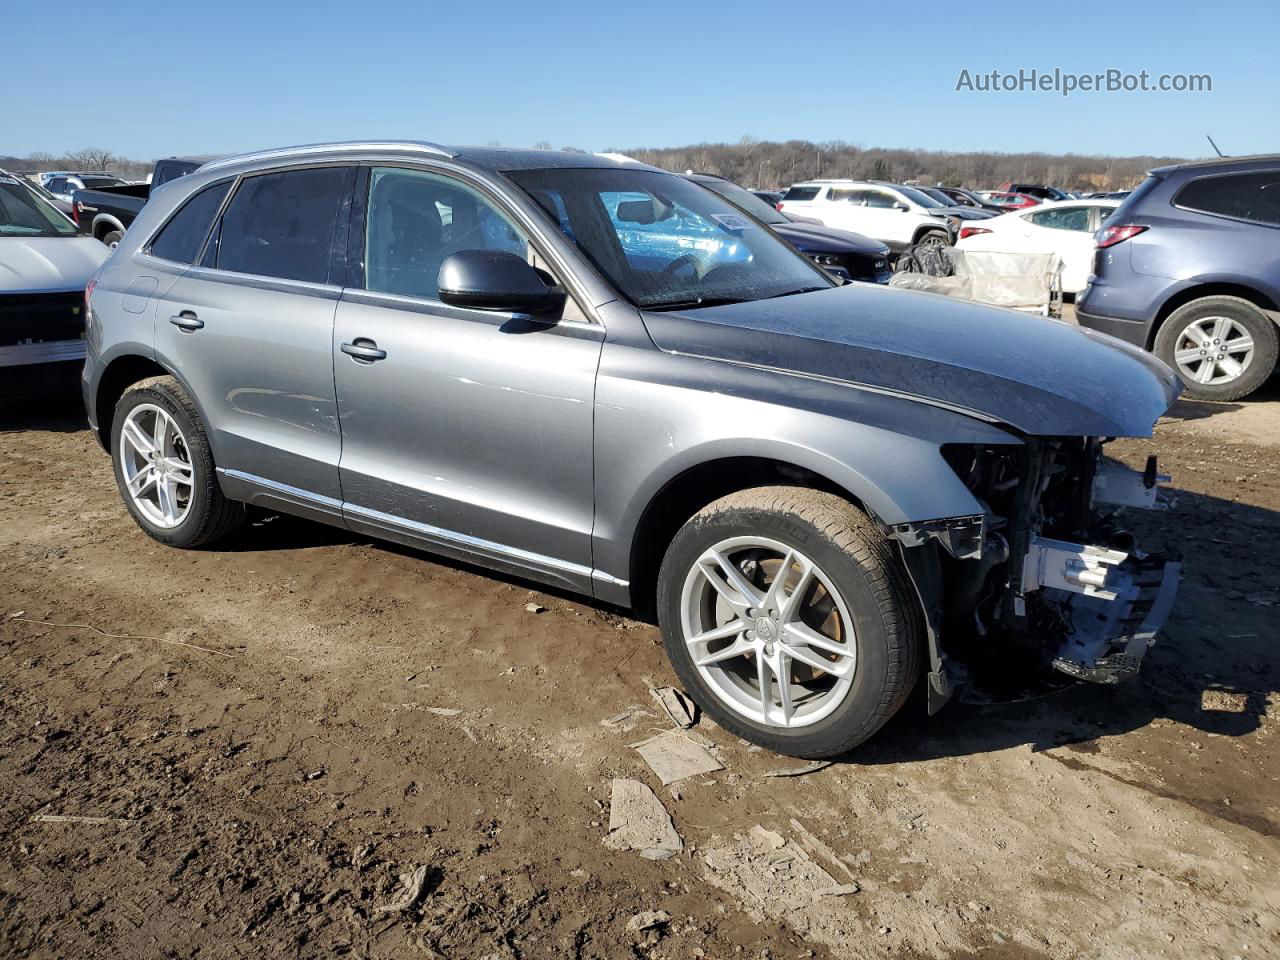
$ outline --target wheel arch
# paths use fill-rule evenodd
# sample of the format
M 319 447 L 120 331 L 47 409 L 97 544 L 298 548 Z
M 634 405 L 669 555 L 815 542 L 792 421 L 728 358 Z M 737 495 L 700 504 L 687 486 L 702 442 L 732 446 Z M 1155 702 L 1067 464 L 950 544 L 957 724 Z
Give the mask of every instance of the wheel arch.
M 646 616 L 653 616 L 658 572 L 667 548 L 681 527 L 700 510 L 723 496 L 755 487 L 781 484 L 825 491 L 841 496 L 875 519 L 860 496 L 823 474 L 785 459 L 754 455 L 717 457 L 688 467 L 665 483 L 649 500 L 641 514 L 631 541 L 629 570 L 631 601 L 634 610 Z
M 913 231 L 911 243 L 913 246 L 918 243 L 926 235 L 930 233 L 940 233 L 945 236 L 949 236 L 950 232 L 944 224 L 930 224 L 926 223 L 919 226 Z
M 100 241 L 108 234 L 116 229 L 122 233 L 126 230 L 125 226 L 112 216 L 104 214 L 100 214 L 94 218 L 92 225 L 92 236 Z
M 199 400 L 181 375 L 150 357 L 135 353 L 126 353 L 113 357 L 98 378 L 93 395 L 93 413 L 99 440 L 104 449 L 110 454 L 115 407 L 125 392 L 138 383 L 155 377 L 173 377 L 184 390 L 204 422 L 208 423 Z M 216 440 L 210 435 L 209 440 L 211 448 L 215 446 Z
M 1231 296 L 1246 300 L 1261 309 L 1272 313 L 1273 322 L 1280 322 L 1274 315 L 1280 308 L 1276 301 L 1256 288 L 1248 284 L 1227 280 L 1197 282 L 1174 293 L 1162 303 L 1147 334 L 1146 350 L 1153 350 L 1156 337 L 1161 327 L 1173 312 L 1193 301 L 1215 296 Z

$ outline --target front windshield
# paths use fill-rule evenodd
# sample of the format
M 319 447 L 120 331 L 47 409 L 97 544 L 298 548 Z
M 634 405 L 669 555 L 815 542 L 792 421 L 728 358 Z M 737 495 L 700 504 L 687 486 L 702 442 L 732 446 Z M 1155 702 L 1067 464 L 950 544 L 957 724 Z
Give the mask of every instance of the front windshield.
M 920 188 L 920 191 L 944 206 L 949 206 L 953 204 L 953 199 L 940 190 L 933 188 Z
M 75 226 L 53 206 L 14 177 L 0 175 L 0 236 L 47 236 L 76 235 L 78 231 Z
M 772 206 L 748 190 L 730 181 L 715 179 L 717 180 L 698 181 L 701 185 L 713 191 L 761 221 L 770 224 L 781 224 L 791 222 Z
M 836 283 L 772 232 L 715 193 L 678 176 L 648 170 L 608 169 L 548 169 L 511 172 L 508 176 L 524 189 L 592 262 L 633 303 L 647 309 L 669 309 L 754 300 L 831 287 Z
M 928 208 L 936 208 L 944 206 L 932 197 L 920 190 L 910 187 L 904 186 L 895 188 L 912 200 L 921 206 Z

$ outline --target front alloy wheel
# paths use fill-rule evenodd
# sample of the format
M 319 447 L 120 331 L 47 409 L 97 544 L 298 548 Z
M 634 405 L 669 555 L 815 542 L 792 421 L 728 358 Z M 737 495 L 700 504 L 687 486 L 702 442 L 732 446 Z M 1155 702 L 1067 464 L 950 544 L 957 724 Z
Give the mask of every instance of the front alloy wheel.
M 921 673 L 922 614 L 897 550 L 855 505 L 833 493 L 790 486 L 749 488 L 723 497 L 697 512 L 675 535 L 664 557 L 657 584 L 658 615 L 668 656 L 686 691 L 718 725 L 754 743 L 785 754 L 816 759 L 844 753 L 876 732 L 901 705 Z
M 683 634 L 698 673 L 722 702 L 748 719 L 769 726 L 799 729 L 827 717 L 848 695 L 856 665 L 851 616 L 828 576 L 806 554 L 767 537 L 747 536 L 723 540 L 709 547 L 688 572 L 682 593 Z

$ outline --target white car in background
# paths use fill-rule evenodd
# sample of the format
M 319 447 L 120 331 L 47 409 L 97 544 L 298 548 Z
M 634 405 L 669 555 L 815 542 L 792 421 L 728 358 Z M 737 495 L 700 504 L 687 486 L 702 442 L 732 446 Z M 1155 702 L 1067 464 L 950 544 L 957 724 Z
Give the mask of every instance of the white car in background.
M 0 169 L 0 397 L 43 391 L 61 381 L 81 366 L 85 357 L 85 285 L 111 252 L 98 241 L 80 234 L 75 224 L 23 179 Z
M 886 184 L 851 180 L 812 180 L 792 185 L 776 207 L 782 213 L 813 219 L 829 227 L 851 231 L 883 242 L 895 252 L 901 252 L 917 244 L 942 246 L 952 242 L 962 218 L 949 216 L 939 207 L 931 207 L 912 196 L 913 190 Z
M 962 228 L 956 245 L 961 251 L 1016 253 L 1056 253 L 1062 260 L 1062 292 L 1074 295 L 1084 289 L 1091 271 L 1095 248 L 1094 235 L 1121 202 L 1113 200 L 1064 200 L 1044 203 L 998 216 L 984 221 L 965 224 Z

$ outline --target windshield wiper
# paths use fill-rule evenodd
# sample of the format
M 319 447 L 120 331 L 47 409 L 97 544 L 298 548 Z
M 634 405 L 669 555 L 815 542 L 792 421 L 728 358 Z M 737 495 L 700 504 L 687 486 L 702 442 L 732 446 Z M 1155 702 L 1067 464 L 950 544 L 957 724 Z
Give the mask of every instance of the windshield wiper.
M 803 287 L 768 296 L 760 299 L 772 299 L 829 289 L 828 287 Z
M 750 298 L 730 297 L 704 297 L 684 300 L 661 301 L 650 304 L 643 305 L 643 309 L 653 311 L 660 311 L 718 306 L 746 302 Z

